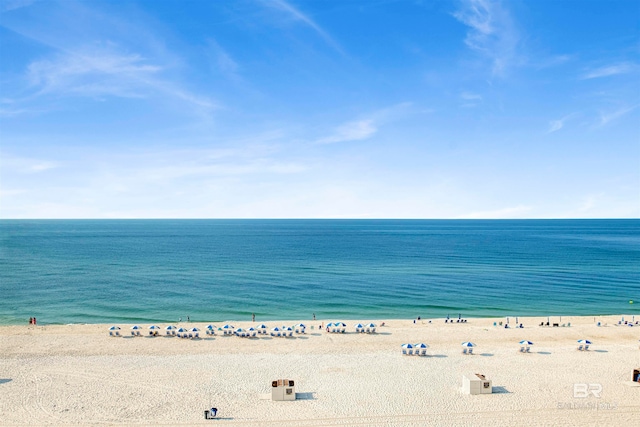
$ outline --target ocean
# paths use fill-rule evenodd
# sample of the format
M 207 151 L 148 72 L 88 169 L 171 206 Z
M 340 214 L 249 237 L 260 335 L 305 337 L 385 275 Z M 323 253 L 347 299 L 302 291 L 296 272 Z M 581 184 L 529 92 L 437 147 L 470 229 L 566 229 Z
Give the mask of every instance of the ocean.
M 0 220 L 0 324 L 27 324 L 29 317 L 37 317 L 39 324 L 177 322 L 179 318 L 205 322 L 232 320 L 249 321 L 254 313 L 257 321 L 319 318 L 337 320 L 461 316 L 476 317 L 621 314 L 640 315 L 640 220 L 622 220 Z

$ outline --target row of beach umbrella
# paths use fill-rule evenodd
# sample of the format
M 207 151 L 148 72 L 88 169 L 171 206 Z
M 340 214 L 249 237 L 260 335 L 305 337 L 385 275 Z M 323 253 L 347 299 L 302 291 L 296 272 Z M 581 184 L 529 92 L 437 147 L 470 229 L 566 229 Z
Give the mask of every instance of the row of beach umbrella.
M 403 355 L 426 355 L 427 344 L 422 343 L 417 344 L 402 344 L 401 346 Z M 462 342 L 463 354 L 473 354 L 473 348 L 477 346 L 474 342 Z M 577 341 L 579 345 L 577 350 L 584 351 L 588 351 L 589 347 L 592 343 L 589 339 L 581 339 Z M 519 352 L 529 352 L 531 347 L 534 343 L 528 340 L 523 340 L 518 343 L 521 347 Z

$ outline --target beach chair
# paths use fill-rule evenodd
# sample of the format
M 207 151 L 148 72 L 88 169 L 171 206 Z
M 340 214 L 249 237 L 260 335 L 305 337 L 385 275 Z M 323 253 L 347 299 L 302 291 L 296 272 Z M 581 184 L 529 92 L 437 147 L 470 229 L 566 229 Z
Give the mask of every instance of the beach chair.
M 403 348 L 402 350 L 402 354 L 405 355 L 407 355 L 407 349 Z
M 526 354 L 527 353 L 530 353 L 530 348 L 528 345 L 525 349 Z
M 468 354 L 468 350 L 467 348 L 463 348 L 462 353 L 464 354 Z
M 578 348 L 579 351 L 582 351 L 584 347 L 583 345 L 579 345 Z
M 584 347 L 584 351 L 588 351 L 589 350 L 589 346 L 587 343 Z
M 519 352 L 524 353 L 525 351 L 525 347 L 524 346 L 520 347 L 520 348 Z
M 199 338 L 199 332 L 194 332 L 194 338 Z
M 468 352 L 468 354 L 473 354 L 473 348 L 471 347 L 469 347 Z
M 570 327 L 571 325 L 571 323 L 567 323 L 567 327 Z
M 493 322 L 493 326 L 496 327 L 497 327 L 497 322 Z
M 423 348 L 424 349 L 420 349 L 420 355 L 422 356 L 426 356 L 427 352 L 427 349 Z

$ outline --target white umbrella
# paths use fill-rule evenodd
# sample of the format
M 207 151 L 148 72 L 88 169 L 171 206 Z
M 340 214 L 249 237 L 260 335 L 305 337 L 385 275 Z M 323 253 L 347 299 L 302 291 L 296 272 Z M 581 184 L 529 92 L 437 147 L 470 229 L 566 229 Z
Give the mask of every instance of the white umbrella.
M 201 331 L 196 327 L 194 327 L 189 330 L 192 332 L 197 332 Z
M 530 341 L 526 340 L 523 340 L 518 343 L 523 346 L 525 345 L 530 346 L 534 344 Z
M 160 329 L 161 328 L 155 325 L 151 325 L 150 327 L 149 325 L 149 329 L 152 330 Z
M 229 324 L 225 324 L 223 327 L 223 329 L 234 329 L 234 326 Z
M 370 323 L 366 325 L 366 326 L 370 328 L 374 328 L 377 326 L 373 323 Z
M 108 329 L 112 331 L 115 330 L 120 330 L 121 328 L 117 326 L 113 325 L 115 326 L 113 326 Z
M 215 326 L 210 324 L 211 325 L 209 325 L 205 328 L 211 330 L 215 329 Z
M 165 328 L 167 330 L 172 330 L 177 329 L 176 326 L 170 325 Z
M 419 343 L 414 345 L 415 348 L 419 348 L 424 349 L 429 347 L 429 346 L 423 343 Z
M 415 347 L 411 344 L 407 344 L 409 343 L 405 344 L 401 344 L 403 345 L 400 347 L 407 349 L 411 349 Z
M 135 325 L 130 328 L 133 330 L 137 330 L 142 329 L 137 325 Z
M 464 347 L 474 347 L 477 345 L 471 342 L 463 342 L 462 345 Z
M 584 339 L 583 339 L 576 341 L 580 344 L 585 344 L 589 345 L 593 343 L 592 342 L 588 340 Z

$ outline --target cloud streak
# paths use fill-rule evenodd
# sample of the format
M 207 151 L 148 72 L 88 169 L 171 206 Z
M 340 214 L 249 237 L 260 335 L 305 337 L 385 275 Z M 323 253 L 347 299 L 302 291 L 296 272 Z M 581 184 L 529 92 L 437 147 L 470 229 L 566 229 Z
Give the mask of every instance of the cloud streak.
M 591 79 L 600 78 L 629 73 L 634 71 L 638 68 L 636 64 L 634 64 L 627 62 L 623 62 L 625 63 L 620 63 L 606 66 L 594 69 L 582 75 L 581 79 Z
M 363 120 L 359 120 L 346 123 L 338 127 L 332 135 L 322 138 L 321 138 L 316 141 L 317 144 L 330 144 L 344 142 L 366 140 L 375 134 L 378 130 L 373 119 L 365 119 Z
M 465 0 L 458 11 L 452 15 L 469 28 L 464 43 L 471 49 L 490 59 L 492 66 L 493 75 L 503 75 L 516 61 L 516 50 L 520 38 L 510 15 L 500 2 L 492 0 Z
M 263 5 L 281 10 L 286 13 L 295 20 L 304 23 L 305 25 L 313 30 L 331 47 L 342 55 L 346 55 L 341 46 L 324 30 L 312 19 L 290 4 L 283 0 L 272 0 L 270 1 L 263 1 Z
M 571 113 L 557 120 L 551 120 L 549 123 L 549 127 L 547 133 L 552 133 L 556 132 L 560 130 L 564 127 L 566 121 L 567 121 L 576 116 L 576 113 Z

